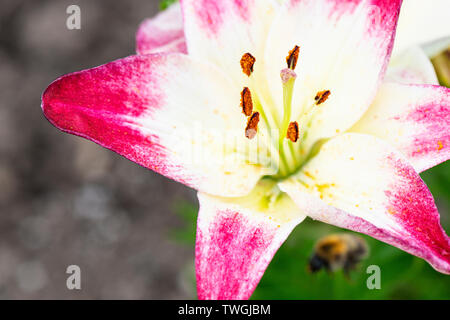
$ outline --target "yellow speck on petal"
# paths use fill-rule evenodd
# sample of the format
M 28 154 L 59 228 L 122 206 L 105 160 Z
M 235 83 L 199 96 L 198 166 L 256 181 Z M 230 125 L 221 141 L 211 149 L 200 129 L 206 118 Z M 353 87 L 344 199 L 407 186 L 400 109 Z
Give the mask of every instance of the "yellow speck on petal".
M 305 176 L 309 177 L 309 178 L 314 180 L 315 178 L 310 172 L 306 171 L 304 172 Z
M 317 190 L 322 193 L 326 190 L 330 188 L 331 185 L 329 184 L 320 184 L 316 185 Z
M 388 210 L 387 210 L 389 214 L 394 215 L 396 214 L 396 211 L 392 208 L 388 208 Z
M 442 150 L 444 147 L 442 141 L 438 141 L 438 151 Z
M 321 200 L 322 199 L 326 196 L 328 196 L 330 199 L 332 196 L 332 195 L 329 191 L 327 194 L 328 189 L 332 186 L 329 184 L 316 184 L 315 187 L 318 192 L 319 192 L 320 196 Z
M 350 157 L 351 162 L 352 161 L 355 160 L 354 157 Z
M 305 188 L 310 189 L 311 188 L 310 185 L 305 182 L 301 180 L 299 180 L 300 184 L 304 186 Z

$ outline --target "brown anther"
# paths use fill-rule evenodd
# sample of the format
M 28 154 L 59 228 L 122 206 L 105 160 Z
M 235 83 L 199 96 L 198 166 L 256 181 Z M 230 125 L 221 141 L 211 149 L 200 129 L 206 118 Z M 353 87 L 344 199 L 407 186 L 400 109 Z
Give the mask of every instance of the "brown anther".
M 243 113 L 248 117 L 252 115 L 253 109 L 253 105 L 251 93 L 248 87 L 245 87 L 241 93 L 241 105 Z
M 256 136 L 258 128 L 258 124 L 260 119 L 259 114 L 260 113 L 256 112 L 248 119 L 247 125 L 245 130 L 245 134 L 246 138 L 251 139 L 252 139 Z
M 316 104 L 317 105 L 319 105 L 323 103 L 328 99 L 331 94 L 332 93 L 328 90 L 326 90 L 324 91 L 318 92 L 315 98 Z
M 249 53 L 245 53 L 242 57 L 240 63 L 243 71 L 246 75 L 250 77 L 251 73 L 252 75 L 254 65 L 256 61 L 256 59 Z
M 291 70 L 295 70 L 298 60 L 299 57 L 300 47 L 296 45 L 289 53 L 287 57 L 286 58 L 287 65 Z
M 297 142 L 299 138 L 299 126 L 297 122 L 291 122 L 289 125 L 287 132 L 287 138 L 293 142 Z

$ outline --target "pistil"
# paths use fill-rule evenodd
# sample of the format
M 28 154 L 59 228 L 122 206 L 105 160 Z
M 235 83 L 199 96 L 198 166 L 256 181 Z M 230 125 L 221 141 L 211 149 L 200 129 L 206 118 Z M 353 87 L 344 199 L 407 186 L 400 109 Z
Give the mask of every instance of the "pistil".
M 292 109 L 292 103 L 295 81 L 297 77 L 296 73 L 292 69 L 288 68 L 282 70 L 280 75 L 281 77 L 283 88 L 283 119 L 280 127 L 279 138 L 279 147 L 280 157 L 282 161 L 282 166 L 280 166 L 280 174 L 285 175 L 290 172 L 295 168 L 295 156 L 294 152 L 292 145 L 289 145 L 289 149 L 286 150 L 285 143 L 291 144 L 293 141 L 294 143 L 299 139 L 289 134 L 289 128 L 291 123 Z M 290 141 L 286 142 L 287 137 Z M 298 133 L 294 135 L 298 137 Z M 291 134 L 294 132 L 291 129 Z

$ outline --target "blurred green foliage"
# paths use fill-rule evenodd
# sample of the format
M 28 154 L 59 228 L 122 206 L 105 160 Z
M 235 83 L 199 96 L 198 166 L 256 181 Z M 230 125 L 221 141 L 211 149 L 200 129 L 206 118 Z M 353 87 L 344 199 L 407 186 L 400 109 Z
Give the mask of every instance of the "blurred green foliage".
M 272 261 L 251 299 L 424 299 L 450 299 L 450 277 L 437 272 L 423 260 L 413 256 L 398 249 L 374 239 L 363 235 L 370 248 L 370 254 L 351 275 L 351 279 L 347 279 L 341 270 L 331 275 L 323 271 L 313 275 L 307 271 L 307 265 L 316 241 L 323 236 L 339 232 L 349 232 L 326 224 L 308 219 L 298 226 L 279 250 Z M 197 206 L 187 203 L 178 203 L 176 210 L 185 222 L 185 226 L 174 232 L 175 240 L 194 247 L 196 226 Z M 450 164 L 446 163 L 425 173 L 428 184 L 438 198 L 448 205 L 450 198 L 448 187 L 448 175 L 450 171 Z M 381 290 L 369 290 L 365 284 L 369 275 L 365 271 L 369 265 L 378 265 L 381 269 Z M 440 207 L 444 228 L 450 230 L 449 213 L 446 206 Z M 447 180 L 443 179 L 446 175 Z
M 435 68 L 440 82 L 444 85 L 450 87 L 450 48 L 439 55 L 433 58 L 432 62 Z
M 312 274 L 307 271 L 307 265 L 316 241 L 323 236 L 339 232 L 349 232 L 326 224 L 308 219 L 298 226 L 278 251 L 254 293 L 251 299 L 446 299 L 450 299 L 450 276 L 444 275 L 436 271 L 425 261 L 375 239 L 362 235 L 370 247 L 370 254 L 351 275 L 348 280 L 341 271 L 332 274 L 322 271 L 316 274 Z M 433 193 L 441 214 L 441 221 L 445 230 L 450 230 L 450 161 L 424 172 L 421 176 Z M 174 231 L 172 236 L 175 240 L 193 247 L 195 242 L 196 222 L 198 207 L 192 204 L 183 202 L 176 204 L 175 210 L 186 223 L 183 227 Z M 369 265 L 378 265 L 381 269 L 381 290 L 368 290 L 366 283 L 367 279 L 370 275 L 365 272 Z M 438 75 L 443 84 L 449 85 L 447 77 L 449 70 L 438 69 Z M 433 60 L 434 66 L 450 65 L 450 56 L 447 52 L 447 60 L 442 62 L 442 57 Z M 178 0 L 162 0 L 160 4 L 162 10 Z
M 179 0 L 161 0 L 160 3 L 160 9 L 163 10 L 167 9 L 169 6 L 178 1 Z

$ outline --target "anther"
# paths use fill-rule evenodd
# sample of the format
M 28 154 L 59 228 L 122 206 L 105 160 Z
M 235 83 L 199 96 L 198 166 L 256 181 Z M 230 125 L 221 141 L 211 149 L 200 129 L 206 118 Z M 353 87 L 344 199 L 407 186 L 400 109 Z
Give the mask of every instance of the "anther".
M 299 126 L 297 122 L 296 121 L 290 123 L 287 131 L 287 138 L 293 142 L 297 142 L 299 138 Z
M 250 77 L 251 73 L 252 75 L 254 65 L 256 61 L 255 57 L 254 57 L 249 53 L 245 53 L 242 57 L 240 62 L 241 66 L 242 69 L 245 74 Z
M 243 113 L 248 117 L 252 115 L 253 109 L 253 105 L 251 93 L 248 87 L 245 87 L 241 93 L 241 105 Z
M 259 118 L 259 114 L 260 113 L 256 112 L 248 119 L 247 125 L 245 131 L 245 135 L 248 139 L 252 139 L 256 136 L 258 128 Z
M 286 58 L 287 65 L 289 69 L 294 70 L 295 70 L 298 61 L 299 55 L 300 47 L 296 45 L 289 53 L 287 57 Z
M 331 94 L 332 93 L 328 90 L 326 90 L 324 91 L 318 92 L 315 98 L 316 104 L 317 105 L 319 105 L 323 103 L 328 99 Z

